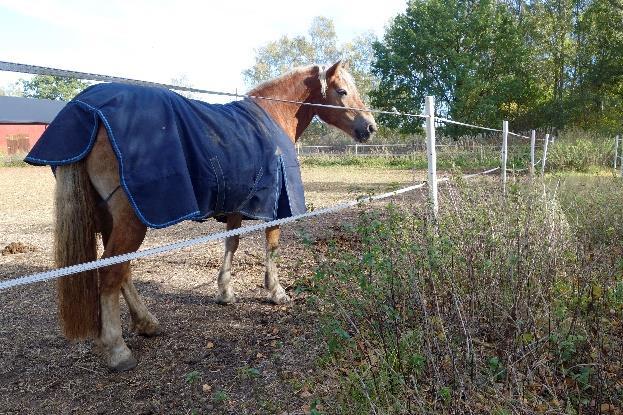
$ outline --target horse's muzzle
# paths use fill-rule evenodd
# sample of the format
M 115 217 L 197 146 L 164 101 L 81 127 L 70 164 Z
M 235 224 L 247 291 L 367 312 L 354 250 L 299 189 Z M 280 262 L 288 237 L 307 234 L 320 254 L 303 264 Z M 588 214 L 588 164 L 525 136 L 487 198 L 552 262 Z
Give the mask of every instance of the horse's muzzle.
M 365 128 L 359 128 L 355 129 L 355 135 L 356 140 L 363 143 L 364 142 L 368 141 L 373 134 L 377 131 L 377 127 L 374 123 L 370 123 L 365 126 Z

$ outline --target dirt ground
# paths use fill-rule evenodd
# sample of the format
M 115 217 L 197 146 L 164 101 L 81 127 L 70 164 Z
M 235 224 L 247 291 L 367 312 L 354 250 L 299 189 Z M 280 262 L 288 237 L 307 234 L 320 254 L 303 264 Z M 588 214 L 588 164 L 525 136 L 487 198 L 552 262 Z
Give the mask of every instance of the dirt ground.
M 134 280 L 147 305 L 161 322 L 164 334 L 153 338 L 144 338 L 128 331 L 129 317 L 123 304 L 124 337 L 140 364 L 132 372 L 111 374 L 93 350 L 91 342 L 70 343 L 61 336 L 57 324 L 53 281 L 0 291 L 0 414 L 149 414 L 260 413 L 297 414 L 308 413 L 316 391 L 308 380 L 318 375 L 316 362 L 323 346 L 317 339 L 315 310 L 292 288 L 296 279 L 312 272 L 315 265 L 312 253 L 303 245 L 303 238 L 327 238 L 357 213 L 351 211 L 283 227 L 280 264 L 281 283 L 295 301 L 286 307 L 268 304 L 263 288 L 263 235 L 253 234 L 244 237 L 234 260 L 234 285 L 238 300 L 234 305 L 222 306 L 215 303 L 216 279 L 222 256 L 222 243 L 210 244 L 136 261 L 133 266 Z M 0 281 L 52 269 L 52 210 L 53 178 L 48 168 L 18 167 L 0 169 Z M 307 202 L 317 208 L 327 206 L 371 192 L 380 193 L 424 177 L 407 171 L 353 168 L 303 168 Z M 149 230 L 143 249 L 222 230 L 222 224 L 210 221 L 202 224 L 187 222 L 162 230 Z

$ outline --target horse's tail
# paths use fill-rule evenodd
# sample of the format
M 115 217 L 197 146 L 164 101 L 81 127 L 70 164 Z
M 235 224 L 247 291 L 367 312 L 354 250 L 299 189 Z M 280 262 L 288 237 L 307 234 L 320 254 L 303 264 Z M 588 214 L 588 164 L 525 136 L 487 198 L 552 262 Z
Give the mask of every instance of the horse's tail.
M 57 167 L 56 173 L 55 211 L 56 221 L 54 246 L 56 267 L 64 267 L 95 260 L 97 255 L 94 203 L 94 191 L 86 170 L 86 164 L 84 160 L 73 164 Z M 66 277 L 57 280 L 59 312 L 59 316 L 65 336 L 69 339 L 85 339 L 99 336 L 101 324 L 100 316 L 99 285 L 97 270 L 90 270 Z

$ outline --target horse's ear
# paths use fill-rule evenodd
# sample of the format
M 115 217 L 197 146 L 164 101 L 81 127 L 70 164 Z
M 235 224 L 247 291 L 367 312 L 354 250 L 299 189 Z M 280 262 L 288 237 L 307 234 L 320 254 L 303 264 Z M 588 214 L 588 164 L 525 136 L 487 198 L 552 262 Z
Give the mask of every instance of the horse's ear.
M 344 70 L 349 71 L 350 69 L 350 61 L 346 59 L 342 59 L 340 60 L 341 66 Z
M 336 73 L 338 69 L 342 64 L 342 60 L 339 60 L 329 68 L 326 71 L 326 77 L 327 79 L 331 79 Z

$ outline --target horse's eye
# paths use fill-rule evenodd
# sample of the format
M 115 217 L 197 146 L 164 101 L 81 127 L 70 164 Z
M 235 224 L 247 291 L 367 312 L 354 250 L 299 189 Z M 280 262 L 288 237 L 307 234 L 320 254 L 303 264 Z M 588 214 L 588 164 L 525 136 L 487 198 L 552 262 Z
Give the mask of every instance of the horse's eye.
M 348 95 L 347 94 L 347 91 L 343 89 L 339 88 L 336 91 L 339 95 L 344 96 Z

